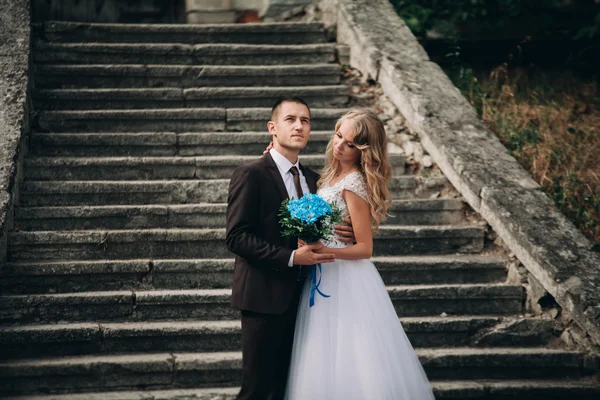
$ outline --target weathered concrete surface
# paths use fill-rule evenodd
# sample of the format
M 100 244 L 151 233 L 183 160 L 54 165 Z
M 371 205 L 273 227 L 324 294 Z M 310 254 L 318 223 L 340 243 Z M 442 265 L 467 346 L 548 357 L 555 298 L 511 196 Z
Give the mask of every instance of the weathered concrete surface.
M 44 34 L 44 39 L 52 41 L 69 42 L 134 43 L 186 43 L 191 44 L 212 43 L 285 44 L 317 43 L 326 41 L 323 26 L 313 23 L 279 24 L 264 23 L 260 24 L 226 24 L 220 25 L 212 24 L 208 25 L 188 24 L 112 24 L 96 23 L 92 25 L 84 22 L 66 21 L 49 21 L 44 23 L 38 23 L 34 26 Z
M 322 0 L 320 4 L 326 26 L 337 23 L 337 40 L 351 47 L 350 63 L 364 74 L 380 83 L 385 93 L 402 113 L 411 129 L 419 134 L 422 144 L 450 181 L 476 211 L 483 216 L 533 275 L 557 301 L 592 338 L 600 344 L 600 255 L 591 251 L 591 243 L 564 217 L 531 177 L 517 162 L 478 117 L 475 111 L 437 64 L 431 62 L 423 49 L 387 0 Z
M 5 399 L 10 395 L 27 395 L 44 393 L 87 392 L 130 390 L 146 387 L 157 389 L 180 389 L 194 387 L 201 381 L 211 386 L 232 386 L 240 384 L 241 352 L 190 353 L 177 351 L 170 353 L 103 355 L 66 357 L 56 360 L 28 360 L 2 361 L 0 368 L 8 379 L 0 382 L 0 391 Z M 437 394 L 440 386 L 448 391 L 453 387 L 455 396 L 445 396 L 440 398 L 470 398 L 466 396 L 456 396 L 456 391 L 464 385 L 463 380 L 471 380 L 488 372 L 498 378 L 527 379 L 543 376 L 574 377 L 589 373 L 589 369 L 584 367 L 579 353 L 561 350 L 535 348 L 525 352 L 519 349 L 417 349 L 417 354 L 427 375 L 447 382 L 436 382 L 434 388 Z M 495 398 L 509 398 L 512 391 L 504 389 L 509 383 L 499 381 L 480 384 L 470 381 L 469 386 L 477 385 L 499 391 L 500 396 Z M 86 393 L 85 397 L 75 395 L 69 398 L 84 399 L 128 399 L 133 397 L 119 395 L 119 397 L 99 397 Z M 518 385 L 548 387 L 553 384 L 531 381 L 525 384 L 521 382 L 511 384 L 513 391 Z M 597 394 L 597 385 L 595 391 L 584 391 L 582 384 L 580 389 L 575 388 L 574 393 L 590 395 L 576 398 L 592 399 L 592 393 Z M 565 382 L 553 382 L 558 390 L 563 389 Z M 142 398 L 160 399 L 164 397 L 147 397 Z M 186 396 L 178 398 L 195 398 Z
M 288 12 L 292 10 L 297 8 L 301 8 L 310 4 L 312 0 L 263 0 L 263 6 L 260 10 L 260 14 L 262 17 L 271 18 L 275 17 L 285 12 Z
M 0 58 L 0 264 L 6 259 L 6 242 L 7 232 L 12 222 L 12 204 L 17 174 L 17 165 L 19 164 L 22 135 L 28 128 L 24 120 L 26 116 L 26 105 L 28 78 L 29 46 L 29 2 L 25 0 L 1 0 L 0 5 Z

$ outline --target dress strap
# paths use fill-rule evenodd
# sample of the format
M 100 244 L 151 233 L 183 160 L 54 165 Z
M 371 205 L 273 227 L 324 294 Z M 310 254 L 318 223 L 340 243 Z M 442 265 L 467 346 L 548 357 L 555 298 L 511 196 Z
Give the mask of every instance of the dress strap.
M 366 182 L 364 176 L 359 172 L 353 172 L 343 178 L 341 182 L 342 190 L 347 190 L 352 192 L 356 194 L 364 200 L 368 202 L 368 195 L 366 187 Z

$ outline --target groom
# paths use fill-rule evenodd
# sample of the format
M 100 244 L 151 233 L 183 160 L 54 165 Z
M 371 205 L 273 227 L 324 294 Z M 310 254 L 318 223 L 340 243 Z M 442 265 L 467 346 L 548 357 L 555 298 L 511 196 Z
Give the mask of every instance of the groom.
M 241 310 L 243 367 L 242 385 L 237 400 L 278 400 L 283 399 L 291 355 L 297 309 L 306 269 L 302 266 L 335 261 L 333 255 L 315 253 L 322 245 L 307 245 L 297 249 L 297 239 L 281 236 L 277 213 L 283 199 L 300 197 L 305 193 L 316 193 L 318 174 L 299 163 L 299 153 L 306 146 L 311 132 L 309 106 L 299 97 L 282 98 L 273 106 L 268 128 L 274 140 L 274 147 L 260 159 L 237 168 L 231 178 L 228 198 L 226 243 L 229 250 L 236 254 L 232 293 L 232 305 Z M 351 231 L 346 238 L 353 236 Z

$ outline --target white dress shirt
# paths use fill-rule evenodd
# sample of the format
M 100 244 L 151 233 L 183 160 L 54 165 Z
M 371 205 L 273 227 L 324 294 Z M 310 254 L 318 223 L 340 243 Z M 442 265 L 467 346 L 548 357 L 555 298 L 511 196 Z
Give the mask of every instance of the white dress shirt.
M 298 170 L 301 187 L 304 194 L 311 192 L 302 171 L 299 166 L 299 158 L 294 165 L 286 158 L 274 149 L 271 149 L 269 152 L 277 167 L 283 180 L 289 198 L 299 198 L 294 183 L 293 174 L 289 171 L 292 166 L 295 166 Z M 293 266 L 293 260 L 295 251 L 293 251 L 289 260 L 288 264 L 289 268 Z

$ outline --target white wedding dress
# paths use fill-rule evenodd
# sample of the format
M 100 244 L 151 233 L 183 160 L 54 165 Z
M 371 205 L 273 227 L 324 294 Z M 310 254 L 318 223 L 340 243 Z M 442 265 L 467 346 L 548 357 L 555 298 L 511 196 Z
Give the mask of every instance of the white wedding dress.
M 314 307 L 309 307 L 311 284 L 309 280 L 305 283 L 298 312 L 291 363 L 285 398 L 291 400 L 323 399 L 328 400 L 435 400 L 427 377 L 400 323 L 380 275 L 371 261 L 365 260 L 340 260 L 322 265 L 320 290 L 331 297 L 325 298 L 316 293 Z M 366 190 L 364 178 L 360 173 L 356 172 L 348 175 L 333 186 L 323 186 L 317 193 L 327 201 L 340 207 L 344 216 L 348 216 L 348 209 L 342 197 L 343 189 L 351 191 L 366 199 Z M 332 236 L 323 242 L 326 246 L 338 248 L 348 246 Z

